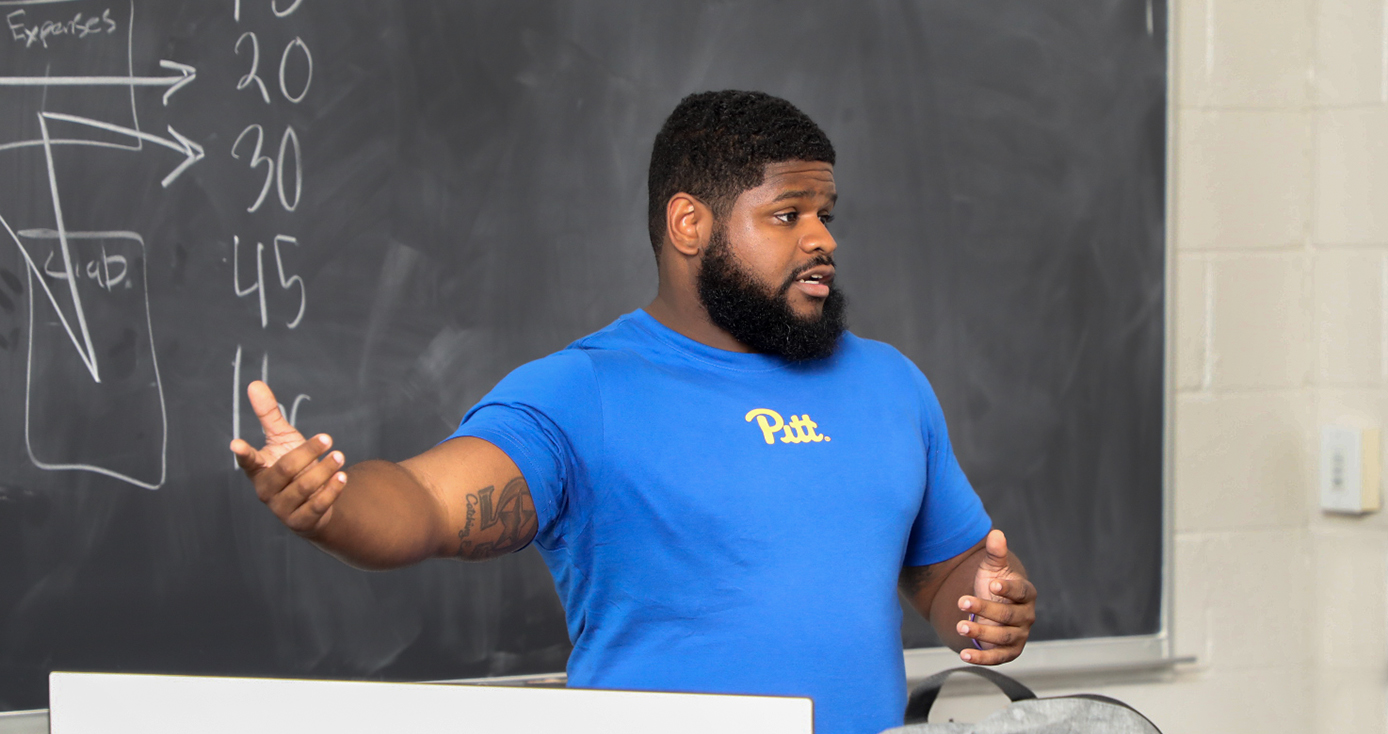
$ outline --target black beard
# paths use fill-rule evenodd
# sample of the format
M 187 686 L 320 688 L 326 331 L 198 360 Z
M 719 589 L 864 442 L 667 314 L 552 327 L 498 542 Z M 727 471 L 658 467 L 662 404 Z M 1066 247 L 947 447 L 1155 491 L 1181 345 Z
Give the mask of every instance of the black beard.
M 770 294 L 733 258 L 724 228 L 717 225 L 712 235 L 697 278 L 698 295 L 712 322 L 752 350 L 796 362 L 827 357 L 833 353 L 846 326 L 845 311 L 846 300 L 841 291 L 832 286 L 818 318 L 805 319 L 795 314 L 789 303 L 788 292 L 803 271 L 815 266 L 834 264 L 831 256 L 822 255 L 792 274 L 774 294 Z

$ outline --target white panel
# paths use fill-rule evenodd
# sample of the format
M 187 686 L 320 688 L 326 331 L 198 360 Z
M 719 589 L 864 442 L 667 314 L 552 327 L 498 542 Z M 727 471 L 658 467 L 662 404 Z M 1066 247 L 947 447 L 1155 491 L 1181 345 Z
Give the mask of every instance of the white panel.
M 51 734 L 219 734 L 301 734 L 318 731 L 353 734 L 405 731 L 415 734 L 479 734 L 552 731 L 568 734 L 647 734 L 658 731 L 668 734 L 812 734 L 812 704 L 809 699 L 718 695 L 361 682 L 62 673 L 50 675 Z

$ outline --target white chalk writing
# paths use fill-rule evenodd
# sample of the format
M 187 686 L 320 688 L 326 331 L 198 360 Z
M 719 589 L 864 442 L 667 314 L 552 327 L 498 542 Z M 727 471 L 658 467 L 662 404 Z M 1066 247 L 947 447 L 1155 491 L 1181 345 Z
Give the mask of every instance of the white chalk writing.
M 111 9 L 106 9 L 102 15 L 85 16 L 82 12 L 67 20 L 50 20 L 36 21 L 30 26 L 27 10 L 21 9 L 6 14 L 6 20 L 11 38 L 29 48 L 37 44 L 46 49 L 49 45 L 49 41 L 64 38 L 81 40 L 93 35 L 115 34 L 118 29 L 118 25 L 111 15 Z
M 251 121 L 236 137 L 229 151 L 231 158 L 243 162 L 253 171 L 264 168 L 264 178 L 246 211 L 253 214 L 261 211 L 273 187 L 283 211 L 294 213 L 302 200 L 304 184 L 303 155 L 299 134 L 293 126 L 286 125 L 280 137 L 278 151 L 274 157 L 268 154 L 266 125 Z M 262 331 L 269 328 L 274 307 L 269 293 L 277 293 L 276 300 L 282 300 L 284 294 L 297 294 L 297 306 L 292 317 L 282 321 L 289 330 L 297 329 L 303 322 L 309 302 L 304 278 L 285 266 L 286 251 L 298 249 L 300 242 L 294 235 L 276 234 L 271 242 L 277 279 L 268 282 L 265 273 L 266 245 L 257 241 L 254 252 L 255 279 L 242 276 L 242 241 L 240 235 L 233 235 L 232 260 L 233 291 L 240 299 L 254 296 Z M 313 80 L 314 59 L 308 46 L 299 36 L 287 43 L 281 55 L 278 72 L 278 89 L 284 100 L 297 105 L 308 96 Z M 238 36 L 232 48 L 233 53 L 246 59 L 249 66 L 234 86 L 238 92 L 253 88 L 266 105 L 274 105 L 275 99 L 261 75 L 261 39 L 255 30 L 245 30 Z M 233 367 L 232 434 L 240 438 L 245 385 L 242 380 L 241 367 L 244 345 L 238 344 Z M 297 424 L 299 407 L 311 397 L 302 393 L 297 395 L 288 411 L 281 404 L 280 409 L 292 426 Z M 276 18 L 285 18 L 301 7 L 301 0 L 295 0 L 282 10 L 274 0 L 265 4 Z M 262 357 L 260 379 L 268 382 L 269 355 L 267 351 Z M 234 0 L 233 17 L 239 24 L 242 19 L 242 0 Z

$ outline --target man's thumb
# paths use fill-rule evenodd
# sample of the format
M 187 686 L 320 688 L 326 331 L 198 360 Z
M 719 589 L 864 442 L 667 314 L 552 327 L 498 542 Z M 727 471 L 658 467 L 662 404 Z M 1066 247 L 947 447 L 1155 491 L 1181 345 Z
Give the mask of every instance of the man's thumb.
M 279 404 L 270 388 L 264 382 L 257 380 L 251 382 L 247 390 L 250 403 L 262 426 L 263 431 L 268 439 L 276 439 L 297 438 L 297 431 L 284 417 L 280 409 Z
M 987 555 L 985 562 L 996 568 L 1001 568 L 1007 566 L 1008 550 L 1005 534 L 1000 530 L 994 528 L 985 539 L 985 551 Z

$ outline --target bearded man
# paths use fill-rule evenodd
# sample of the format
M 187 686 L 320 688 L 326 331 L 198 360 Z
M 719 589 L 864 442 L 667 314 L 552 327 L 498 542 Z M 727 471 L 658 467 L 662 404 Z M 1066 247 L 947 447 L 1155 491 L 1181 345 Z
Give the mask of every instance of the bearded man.
M 469 411 L 452 437 L 400 464 L 371 460 L 349 467 L 325 434 L 306 440 L 284 420 L 267 385 L 253 382 L 249 395 L 268 437 L 260 451 L 238 438 L 230 446 L 262 499 L 289 528 L 347 562 L 363 568 L 392 568 L 440 556 L 482 561 L 535 544 L 554 576 L 574 648 L 568 664 L 569 686 L 813 697 L 817 733 L 868 734 L 901 724 L 906 701 L 897 588 L 967 663 L 999 664 L 1019 655 L 1034 619 L 1035 589 L 987 515 L 955 459 L 939 403 L 924 375 L 896 349 L 846 332 L 843 295 L 834 284 L 835 151 L 822 130 L 790 103 L 759 92 L 722 91 L 690 95 L 677 106 L 655 139 L 649 174 L 649 225 L 660 276 L 654 301 L 554 354 L 516 369 Z

